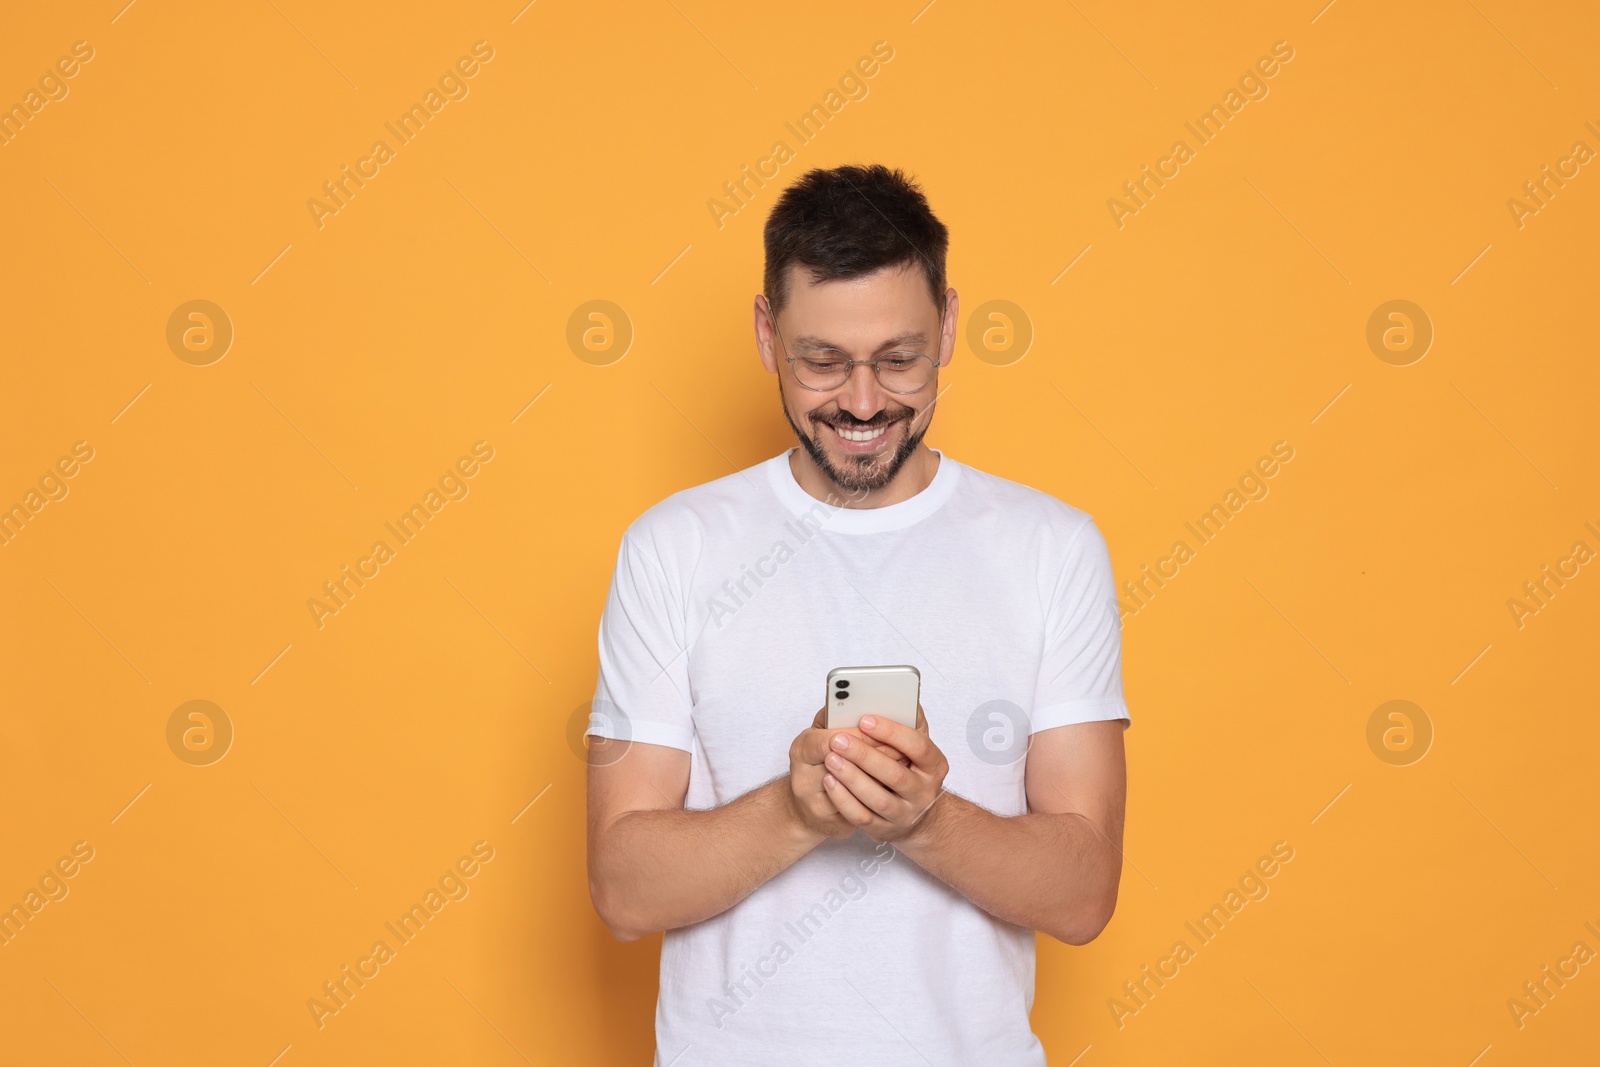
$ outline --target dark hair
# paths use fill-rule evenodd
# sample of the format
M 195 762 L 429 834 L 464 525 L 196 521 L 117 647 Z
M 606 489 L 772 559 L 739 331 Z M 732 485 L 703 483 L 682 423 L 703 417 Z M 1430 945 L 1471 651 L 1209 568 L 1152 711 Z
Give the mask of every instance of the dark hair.
M 808 270 L 814 282 L 853 278 L 890 266 L 919 263 L 936 308 L 944 309 L 948 229 L 933 213 L 915 181 L 898 170 L 875 164 L 868 166 L 845 165 L 830 170 L 812 169 L 782 193 L 764 224 L 765 259 L 764 288 L 775 316 L 787 304 L 789 268 L 794 263 Z

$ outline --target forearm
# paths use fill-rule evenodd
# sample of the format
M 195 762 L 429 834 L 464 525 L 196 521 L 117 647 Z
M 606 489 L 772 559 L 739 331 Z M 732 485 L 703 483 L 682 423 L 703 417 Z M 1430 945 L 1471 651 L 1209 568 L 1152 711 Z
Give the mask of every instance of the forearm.
M 814 848 L 825 836 L 807 828 L 794 814 L 789 799 L 787 775 L 759 787 L 718 808 L 692 811 L 676 807 L 625 812 L 598 839 L 605 843 L 589 856 L 590 887 L 598 911 L 617 937 L 631 941 L 654 931 L 682 927 L 722 913 Z
M 1114 908 L 1121 871 L 1121 856 L 1099 829 L 1082 816 L 1071 813 L 1030 813 L 1004 818 L 947 791 L 937 799 L 913 832 L 896 844 L 906 856 L 996 918 L 1049 934 L 1069 944 L 1086 944 L 1103 929 Z

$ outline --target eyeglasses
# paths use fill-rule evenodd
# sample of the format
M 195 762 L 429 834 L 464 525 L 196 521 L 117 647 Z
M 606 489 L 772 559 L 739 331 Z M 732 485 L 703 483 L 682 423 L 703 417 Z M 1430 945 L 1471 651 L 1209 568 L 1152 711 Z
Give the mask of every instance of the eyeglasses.
M 912 351 L 895 351 L 870 359 L 856 360 L 833 354 L 828 350 L 819 350 L 801 357 L 790 356 L 771 309 L 771 302 L 768 298 L 769 318 L 797 382 L 803 387 L 813 391 L 830 392 L 844 387 L 856 363 L 871 365 L 879 384 L 888 392 L 903 395 L 920 392 L 932 382 L 937 369 L 936 359 L 926 354 Z M 940 327 L 938 335 L 942 343 L 943 308 L 939 318 Z

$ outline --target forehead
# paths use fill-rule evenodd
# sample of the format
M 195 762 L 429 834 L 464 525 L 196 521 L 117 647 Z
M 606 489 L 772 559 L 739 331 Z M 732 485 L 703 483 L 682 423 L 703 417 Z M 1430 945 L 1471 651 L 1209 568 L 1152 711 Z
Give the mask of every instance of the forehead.
M 865 276 L 816 282 L 803 266 L 790 266 L 788 300 L 781 317 L 795 329 L 812 334 L 824 334 L 835 343 L 873 341 L 890 335 L 935 327 L 940 310 L 931 298 L 922 270 L 915 264 L 882 268 Z

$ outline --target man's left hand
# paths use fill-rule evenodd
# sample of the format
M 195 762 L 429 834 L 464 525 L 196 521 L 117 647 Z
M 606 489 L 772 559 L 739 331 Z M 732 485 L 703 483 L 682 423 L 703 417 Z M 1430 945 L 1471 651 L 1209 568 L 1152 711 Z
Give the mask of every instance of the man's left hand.
M 929 739 L 925 715 L 919 702 L 916 729 L 879 716 L 863 716 L 859 728 L 863 734 L 906 755 L 909 765 L 895 760 L 844 731 L 836 731 L 830 741 L 823 786 L 842 816 L 878 842 L 900 841 L 917 829 L 943 790 L 942 784 L 950 767 L 941 750 Z

